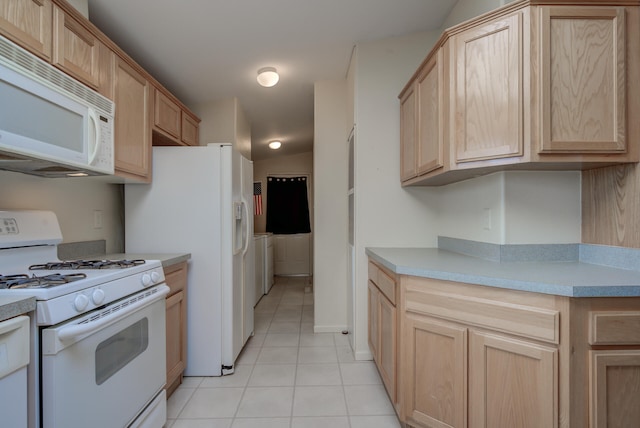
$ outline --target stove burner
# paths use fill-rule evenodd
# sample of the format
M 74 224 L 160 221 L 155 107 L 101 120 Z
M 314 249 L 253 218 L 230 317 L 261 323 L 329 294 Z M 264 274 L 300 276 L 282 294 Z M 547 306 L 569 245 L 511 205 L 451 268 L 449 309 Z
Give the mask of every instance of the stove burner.
M 145 263 L 145 260 L 139 259 L 134 260 L 78 260 L 72 261 L 48 262 L 50 263 L 31 265 L 28 270 L 68 270 L 91 269 L 120 269 L 140 265 Z
M 86 278 L 86 274 L 80 273 L 69 274 L 65 275 L 56 273 L 51 275 L 39 276 L 34 275 L 30 277 L 25 274 L 11 275 L 5 276 L 0 274 L 0 289 L 42 288 L 45 288 L 64 284 Z

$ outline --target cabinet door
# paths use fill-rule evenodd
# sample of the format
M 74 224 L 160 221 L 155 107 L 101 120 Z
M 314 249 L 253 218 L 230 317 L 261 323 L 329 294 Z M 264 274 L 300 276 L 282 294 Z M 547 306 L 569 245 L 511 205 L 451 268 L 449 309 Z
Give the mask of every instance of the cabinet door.
M 379 364 L 379 343 L 380 339 L 379 332 L 379 315 L 378 310 L 380 295 L 380 293 L 374 284 L 370 280 L 368 283 L 368 310 L 369 314 L 368 331 L 368 339 L 369 345 L 374 361 Z
M 51 61 L 52 39 L 52 5 L 51 0 L 0 0 L 0 33 L 26 49 L 48 61 Z
M 479 160 L 518 156 L 523 155 L 522 40 L 522 19 L 521 12 L 490 23 L 467 30 L 455 36 L 454 40 L 456 65 L 454 82 L 455 126 L 454 143 L 457 163 Z
M 624 8 L 606 7 L 541 7 L 541 59 L 540 63 L 542 115 L 541 152 L 624 152 L 626 148 L 626 96 L 627 90 L 625 78 L 626 67 L 625 22 Z
M 94 89 L 98 89 L 100 76 L 99 63 L 100 51 L 98 39 L 78 22 L 54 5 L 53 10 L 53 64 L 67 73 Z
M 422 72 L 418 77 L 417 82 L 418 103 L 417 162 L 417 174 L 420 175 L 434 170 L 443 166 L 444 129 L 443 116 L 444 112 L 443 95 L 443 52 L 441 48 L 426 64 Z
M 155 90 L 154 111 L 154 126 L 158 128 L 177 140 L 180 140 L 181 115 L 181 108 L 163 93 L 157 89 Z
M 397 403 L 396 392 L 396 355 L 397 351 L 396 338 L 396 309 L 388 299 L 379 293 L 378 309 L 379 327 L 379 363 L 378 365 L 382 380 L 393 403 Z
M 400 100 L 400 134 L 401 166 L 401 180 L 404 181 L 416 176 L 416 125 L 415 121 L 416 113 L 416 97 L 415 84 L 407 90 Z
M 558 359 L 557 350 L 539 345 L 502 336 L 471 331 L 469 340 L 469 428 L 517 427 L 522 428 L 550 428 L 558 426 Z
M 182 332 L 183 320 L 186 309 L 186 303 L 183 292 L 179 291 L 166 299 L 166 351 L 167 387 L 172 387 L 175 381 L 180 379 L 185 367 L 185 356 L 183 350 L 183 346 L 185 338 Z
M 406 313 L 405 318 L 406 323 L 403 332 L 403 365 L 401 369 L 402 387 L 404 391 L 403 401 L 408 422 L 413 426 L 442 428 L 449 427 L 461 428 L 466 426 L 467 414 L 466 371 L 467 365 L 467 329 L 462 326 L 412 313 Z
M 115 102 L 116 106 L 115 121 L 115 167 L 117 175 L 144 181 L 150 181 L 150 162 L 151 148 L 149 116 L 148 108 L 149 84 L 146 78 L 119 57 L 116 59 L 115 76 Z
M 182 114 L 182 121 L 181 138 L 182 142 L 188 145 L 195 146 L 199 145 L 199 122 L 183 111 Z
M 180 385 L 186 364 L 187 340 L 186 320 L 187 310 L 187 263 L 184 262 L 164 268 L 166 284 L 170 287 L 170 291 L 166 301 L 166 346 L 167 378 L 166 383 L 168 397 Z
M 590 352 L 590 428 L 638 427 L 640 419 L 640 406 L 638 406 L 638 397 L 640 397 L 640 350 L 599 350 Z

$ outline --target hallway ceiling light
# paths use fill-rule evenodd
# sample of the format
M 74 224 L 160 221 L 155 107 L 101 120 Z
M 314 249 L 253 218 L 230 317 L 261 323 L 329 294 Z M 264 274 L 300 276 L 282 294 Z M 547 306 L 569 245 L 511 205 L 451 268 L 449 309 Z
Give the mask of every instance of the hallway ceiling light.
M 258 70 L 257 80 L 260 85 L 264 87 L 273 87 L 278 83 L 279 79 L 279 75 L 274 67 L 265 67 Z
M 280 148 L 281 146 L 281 142 L 279 141 L 270 141 L 268 145 L 270 149 L 274 149 L 275 150 Z

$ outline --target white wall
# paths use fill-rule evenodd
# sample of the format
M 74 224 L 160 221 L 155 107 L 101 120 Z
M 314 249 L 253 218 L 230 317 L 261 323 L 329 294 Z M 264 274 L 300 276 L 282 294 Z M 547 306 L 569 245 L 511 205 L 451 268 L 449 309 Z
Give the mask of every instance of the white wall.
M 577 171 L 556 171 L 540 172 L 513 171 L 504 173 L 505 177 L 504 212 L 504 244 L 581 243 L 581 173 Z
M 365 252 L 365 247 L 388 246 L 435 246 L 437 239 L 436 223 L 439 192 L 430 188 L 402 189 L 400 185 L 399 158 L 399 111 L 398 94 L 424 58 L 439 35 L 438 31 L 418 34 L 358 45 L 354 57 L 354 105 L 356 129 L 355 150 L 356 167 L 355 172 L 355 262 L 354 317 L 353 342 L 356 359 L 369 359 L 370 354 L 367 342 L 367 258 Z
M 441 28 L 443 30 L 469 19 L 470 19 L 482 14 L 500 7 L 505 4 L 509 3 L 514 0 L 459 0 L 457 2 L 443 24 Z
M 348 227 L 347 184 L 348 153 L 347 138 L 352 124 L 346 119 L 347 105 L 347 80 L 316 82 L 314 90 L 314 120 L 315 124 L 314 139 L 314 202 L 313 209 L 315 218 L 314 227 L 314 311 L 315 317 L 314 326 L 315 332 L 339 332 L 347 328 L 347 309 L 345 304 L 336 305 L 336 301 L 347 302 L 347 231 Z
M 437 188 L 401 188 L 399 180 L 399 106 L 396 97 L 442 32 L 437 31 L 358 45 L 349 70 L 348 85 L 353 81 L 353 108 L 356 126 L 356 178 L 355 193 L 356 229 L 353 345 L 357 360 L 370 358 L 367 340 L 367 259 L 364 251 L 366 247 L 404 247 L 435 246 L 438 235 L 502 244 L 525 243 L 555 243 L 580 242 L 580 172 L 504 172 Z M 446 28 L 508 3 L 503 0 L 460 0 L 442 27 Z
M 251 128 L 244 111 L 240 105 L 237 97 L 216 101 L 197 104 L 193 106 L 193 110 L 201 119 L 199 130 L 200 145 L 205 145 L 211 143 L 232 143 L 246 158 L 251 159 Z
M 121 253 L 124 248 L 123 238 L 124 232 L 122 185 L 104 183 L 94 178 L 65 178 L 55 179 L 38 177 L 12 172 L 0 171 L 0 210 L 10 210 L 33 209 L 53 211 L 57 216 L 65 243 L 83 241 L 106 239 L 106 253 Z M 94 214 L 96 210 L 102 212 L 103 227 L 94 228 Z
M 581 241 L 581 174 L 576 171 L 508 171 L 481 177 L 440 187 L 441 200 L 438 228 L 439 235 L 463 239 L 500 244 L 576 243 Z
M 71 5 L 81 13 L 84 17 L 88 19 L 89 18 L 88 5 L 88 0 L 67 0 Z

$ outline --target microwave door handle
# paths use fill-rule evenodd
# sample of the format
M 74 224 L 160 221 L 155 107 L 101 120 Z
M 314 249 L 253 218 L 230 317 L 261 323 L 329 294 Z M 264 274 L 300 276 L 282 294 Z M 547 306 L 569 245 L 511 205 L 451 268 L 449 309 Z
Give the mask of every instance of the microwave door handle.
M 99 119 L 94 109 L 90 108 L 88 109 L 89 125 L 89 160 L 88 164 L 93 164 L 98 153 L 98 150 L 100 138 L 100 132 Z
M 57 332 L 58 339 L 62 341 L 66 341 L 79 336 L 96 332 L 105 326 L 126 317 L 144 307 L 158 300 L 162 299 L 171 291 L 167 285 L 162 285 L 155 294 L 137 301 L 129 305 L 124 309 L 105 316 L 95 321 L 88 322 L 84 324 L 74 324 L 63 327 Z

